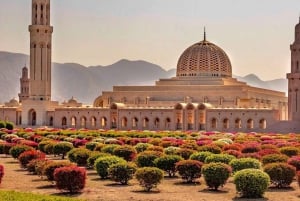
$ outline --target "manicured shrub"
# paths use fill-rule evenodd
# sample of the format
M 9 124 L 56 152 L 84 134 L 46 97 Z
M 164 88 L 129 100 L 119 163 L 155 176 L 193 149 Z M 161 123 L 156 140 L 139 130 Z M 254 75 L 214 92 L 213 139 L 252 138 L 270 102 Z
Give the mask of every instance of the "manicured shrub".
M 287 162 L 289 163 L 287 164 L 294 166 L 296 169 L 296 171 L 300 171 L 300 156 L 291 156 L 293 157 L 289 158 Z
M 285 163 L 271 163 L 264 166 L 264 172 L 265 172 L 270 176 L 271 184 L 273 184 L 275 187 L 280 188 L 289 187 L 289 186 L 292 182 L 296 174 L 296 168 L 293 166 L 289 165 Z
M 216 163 L 218 162 L 228 164 L 234 159 L 235 159 L 235 157 L 231 155 L 225 154 L 215 154 L 211 155 L 207 157 L 206 156 L 205 163 L 212 163 L 212 162 Z
M 232 171 L 230 166 L 226 164 L 222 163 L 211 163 L 203 165 L 202 169 L 202 173 L 205 180 L 207 186 L 212 189 L 217 191 L 220 186 L 224 186 L 230 175 Z
M 0 165 L 0 184 L 1 184 L 3 176 L 4 176 L 4 166 L 2 165 Z
M 45 158 L 45 154 L 42 152 L 34 150 L 28 150 L 30 151 L 26 151 L 19 155 L 18 159 L 20 163 L 21 167 L 26 168 L 28 163 L 32 160 L 37 159 L 43 159 Z
M 261 165 L 260 161 L 256 159 L 252 158 L 241 158 L 239 159 L 233 159 L 229 164 L 232 168 L 234 173 L 235 172 L 240 171 L 240 170 L 252 168 L 255 169 L 260 169 Z
M 0 121 L 0 128 L 6 128 L 6 123 L 4 121 Z
M 286 163 L 288 159 L 289 158 L 285 155 L 281 154 L 269 154 L 271 155 L 267 155 L 263 157 L 262 158 L 262 164 L 265 165 L 271 163 Z
M 185 148 L 181 148 L 177 150 L 176 154 L 180 156 L 186 160 L 189 159 L 190 156 L 194 153 L 195 153 L 195 150 Z
M 97 142 L 89 142 L 85 144 L 85 148 L 91 151 L 92 151 L 96 148 L 99 143 Z
M 237 158 L 238 158 L 243 154 L 239 151 L 235 150 L 227 150 L 222 152 L 224 153 L 222 154 L 226 154 L 231 155 Z
M 120 147 L 120 145 L 116 144 L 110 144 L 103 146 L 101 150 L 101 152 L 112 154 L 114 153 L 115 148 Z
M 14 158 L 17 159 L 20 155 L 21 154 L 26 151 L 31 150 L 33 150 L 33 148 L 29 146 L 23 145 L 18 145 L 11 147 L 9 151 L 10 155 Z
M 136 165 L 133 163 L 119 163 L 112 165 L 108 170 L 110 179 L 114 181 L 122 184 L 123 185 L 127 185 L 129 180 L 133 178 L 134 173 L 136 172 Z
M 56 155 L 61 155 L 63 160 L 65 156 L 71 149 L 75 148 L 74 147 L 73 144 L 69 142 L 60 142 L 56 144 L 55 144 L 53 148 L 53 153 Z
M 203 163 L 200 162 L 196 160 L 183 160 L 176 163 L 176 170 L 182 178 L 184 180 L 188 183 L 193 183 L 195 180 L 196 179 L 201 177 L 201 168 L 203 164 Z
M 136 149 L 137 153 L 143 152 L 146 151 L 149 146 L 154 146 L 152 144 L 144 143 L 139 143 L 135 145 L 134 148 Z
M 0 143 L 0 154 L 1 154 L 9 155 L 9 153 L 10 155 L 9 150 L 14 146 L 16 145 L 13 143 L 3 142 L 5 143 Z
M 72 162 L 76 163 L 79 166 L 87 166 L 87 161 L 90 156 L 90 150 L 83 148 L 75 148 L 73 149 L 67 153 L 68 159 Z
M 29 172 L 36 175 L 42 175 L 42 172 L 40 171 L 38 171 L 38 167 L 43 163 L 47 163 L 45 162 L 49 160 L 47 160 L 44 158 L 36 158 L 38 159 L 34 159 L 29 162 L 26 167 L 28 172 Z
M 241 150 L 242 153 L 255 153 L 260 151 L 262 149 L 260 148 L 258 143 L 252 143 L 254 144 L 250 143 L 252 144 L 245 144 L 243 148 Z
M 94 151 L 99 151 L 100 153 L 101 149 L 105 146 L 105 144 L 99 143 L 94 149 Z
M 199 153 L 200 152 L 204 152 L 206 151 L 216 154 L 220 154 L 222 151 L 222 149 L 216 145 L 211 144 L 209 145 L 205 145 L 198 148 Z
M 158 184 L 162 181 L 163 177 L 163 171 L 158 168 L 154 167 L 143 167 L 145 168 L 140 168 L 136 170 L 135 176 L 139 183 L 144 189 L 144 190 L 148 192 L 153 188 L 157 187 Z
M 56 168 L 71 166 L 74 166 L 74 164 L 68 161 L 52 161 L 48 163 L 46 163 L 43 167 L 43 175 L 45 175 L 47 177 L 48 181 L 54 181 L 54 172 Z
M 249 198 L 257 198 L 261 197 L 268 188 L 270 181 L 268 174 L 263 172 L 263 171 L 256 169 L 246 169 L 239 171 L 237 171 L 234 177 L 234 182 L 237 192 L 241 194 L 242 197 Z
M 163 152 L 163 147 L 157 146 L 149 146 L 146 151 L 150 151 Z
M 155 159 L 154 162 L 155 166 L 162 170 L 166 171 L 168 173 L 169 177 L 174 177 L 176 172 L 176 163 L 182 160 L 183 160 L 183 158 L 177 155 L 167 155 Z
M 86 170 L 83 168 L 78 167 L 74 166 L 70 166 L 66 167 L 56 168 L 54 172 L 54 179 L 56 183 L 56 187 L 60 190 L 65 191 L 72 193 L 76 193 L 81 191 L 85 186 L 86 176 Z
M 111 156 L 110 154 L 98 152 L 96 150 L 95 152 L 91 152 L 90 156 L 87 160 L 87 164 L 88 168 L 93 168 L 94 166 L 95 161 L 99 158 L 102 157 Z
M 115 156 L 108 156 L 106 157 L 101 157 L 96 160 L 94 165 L 96 170 L 98 174 L 102 179 L 106 179 L 109 175 L 108 173 L 108 169 L 113 165 L 119 163 L 126 163 L 126 161 L 122 158 Z
M 14 124 L 11 122 L 4 122 L 6 123 L 5 128 L 9 130 L 13 130 L 14 128 Z
M 295 156 L 299 154 L 300 154 L 300 149 L 296 147 L 284 147 L 280 148 L 280 153 L 281 153 L 289 157 Z
M 263 157 L 264 156 L 272 154 L 280 154 L 280 152 L 276 149 L 263 149 L 259 151 L 258 154 Z
M 254 158 L 260 160 L 261 160 L 261 157 L 259 153 L 243 153 L 238 157 L 241 158 Z
M 160 157 L 161 155 L 162 157 L 162 153 L 161 152 L 149 151 L 144 151 L 146 152 L 142 152 L 138 154 L 136 158 L 136 162 L 139 168 L 140 167 L 155 167 L 154 161 L 155 159 Z
M 38 146 L 38 150 L 43 151 L 41 152 L 47 153 L 46 149 L 45 148 L 48 144 L 53 143 L 55 143 L 53 141 L 49 140 L 44 140 L 40 142 L 39 142 Z M 51 154 L 50 152 L 49 154 Z
M 181 148 L 177 147 L 171 146 L 164 149 L 164 154 L 170 155 L 174 155 L 178 153 L 176 152 Z
M 127 161 L 131 161 L 135 158 L 137 153 L 135 149 L 131 146 L 129 145 L 126 145 L 122 146 L 115 148 L 113 154 L 126 160 Z
M 54 142 L 50 141 L 49 143 L 45 145 L 44 150 L 45 153 L 48 154 L 54 154 L 54 147 L 57 143 L 58 142 Z
M 209 156 L 214 154 L 213 153 L 205 151 L 206 152 L 199 152 L 193 153 L 190 157 L 191 160 L 197 160 L 204 163 L 205 159 Z

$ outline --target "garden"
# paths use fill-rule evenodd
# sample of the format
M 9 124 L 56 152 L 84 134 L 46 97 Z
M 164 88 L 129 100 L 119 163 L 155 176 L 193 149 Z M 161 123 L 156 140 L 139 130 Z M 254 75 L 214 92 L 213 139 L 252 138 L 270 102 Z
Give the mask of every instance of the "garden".
M 207 201 L 220 200 L 264 200 L 277 201 L 286 200 L 295 201 L 300 199 L 300 134 L 254 133 L 223 133 L 219 132 L 145 131 L 130 130 L 126 131 L 109 130 L 65 129 L 66 130 L 47 128 L 34 129 L 30 128 L 22 129 L 1 128 L 0 133 L 0 200 L 16 200 L 20 198 L 28 200 L 90 200 L 117 201 L 158 200 L 162 201 L 197 200 Z

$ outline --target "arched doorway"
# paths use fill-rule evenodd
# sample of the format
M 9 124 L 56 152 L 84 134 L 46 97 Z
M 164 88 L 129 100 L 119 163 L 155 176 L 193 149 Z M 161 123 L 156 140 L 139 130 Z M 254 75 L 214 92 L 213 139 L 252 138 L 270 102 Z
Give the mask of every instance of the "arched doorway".
M 31 126 L 36 126 L 36 121 L 37 117 L 36 112 L 34 109 L 31 109 L 28 113 L 29 118 L 28 119 L 28 124 Z
M 54 118 L 51 116 L 49 120 L 49 126 L 51 126 L 52 127 L 54 123 Z

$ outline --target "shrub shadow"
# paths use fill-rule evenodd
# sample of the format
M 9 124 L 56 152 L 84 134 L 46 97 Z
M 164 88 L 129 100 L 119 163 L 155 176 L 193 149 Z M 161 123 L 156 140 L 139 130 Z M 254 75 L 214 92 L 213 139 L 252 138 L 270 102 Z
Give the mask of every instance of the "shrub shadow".
M 174 182 L 174 185 L 179 185 L 188 186 L 192 186 L 201 185 L 201 182 L 200 181 L 196 181 L 191 183 L 188 183 L 184 181 L 177 181 L 179 182 Z
M 80 196 L 80 195 L 84 193 L 82 192 L 71 193 L 69 192 L 57 192 L 59 193 L 55 193 L 49 194 L 53 196 L 65 197 L 72 198 L 76 198 Z
M 135 193 L 144 194 L 158 194 L 161 192 L 157 189 L 149 191 L 141 190 L 132 190 L 131 192 Z
M 119 183 L 110 183 L 108 184 L 104 184 L 104 186 L 111 187 L 123 188 L 133 186 L 131 184 L 123 185 Z
M 289 186 L 290 187 L 285 187 L 281 188 L 275 187 L 271 186 L 273 187 L 269 187 L 267 191 L 268 192 L 286 192 L 295 191 L 295 189 L 293 187 Z
M 51 189 L 55 188 L 55 185 L 53 184 L 50 184 L 46 185 L 38 186 L 37 189 Z
M 270 199 L 266 198 L 262 197 L 264 198 L 246 198 L 240 197 L 236 197 L 231 200 L 233 201 L 247 201 L 251 200 L 256 201 L 267 201 Z
M 207 188 L 205 188 L 205 189 L 198 191 L 202 193 L 217 194 L 225 194 L 229 192 L 228 190 L 221 189 L 215 190 Z

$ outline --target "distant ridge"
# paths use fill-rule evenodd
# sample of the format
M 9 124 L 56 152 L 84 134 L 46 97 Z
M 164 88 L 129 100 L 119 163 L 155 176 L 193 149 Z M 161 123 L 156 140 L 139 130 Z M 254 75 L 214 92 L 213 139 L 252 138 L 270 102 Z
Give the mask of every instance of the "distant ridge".
M 160 78 L 165 78 L 174 77 L 176 74 L 176 69 L 166 70 L 159 66 L 142 60 L 133 61 L 122 59 L 115 63 L 107 66 L 92 66 L 88 67 L 75 63 L 66 63 L 62 64 L 58 63 L 53 63 L 52 78 L 52 94 L 53 100 L 57 100 L 61 102 L 70 99 L 73 95 L 78 101 L 89 104 L 92 104 L 95 98 L 100 95 L 103 90 L 112 90 L 112 86 L 123 85 L 154 85 L 154 82 Z M 19 81 L 21 74 L 21 70 L 29 59 L 29 56 L 24 54 L 0 51 L 0 66 L 1 70 L 0 75 L 0 102 L 3 103 L 14 97 L 17 98 L 19 91 Z M 263 81 L 253 73 L 244 77 L 238 76 L 233 76 L 240 80 L 244 81 L 253 86 L 287 92 L 287 79 L 276 79 L 268 81 Z

